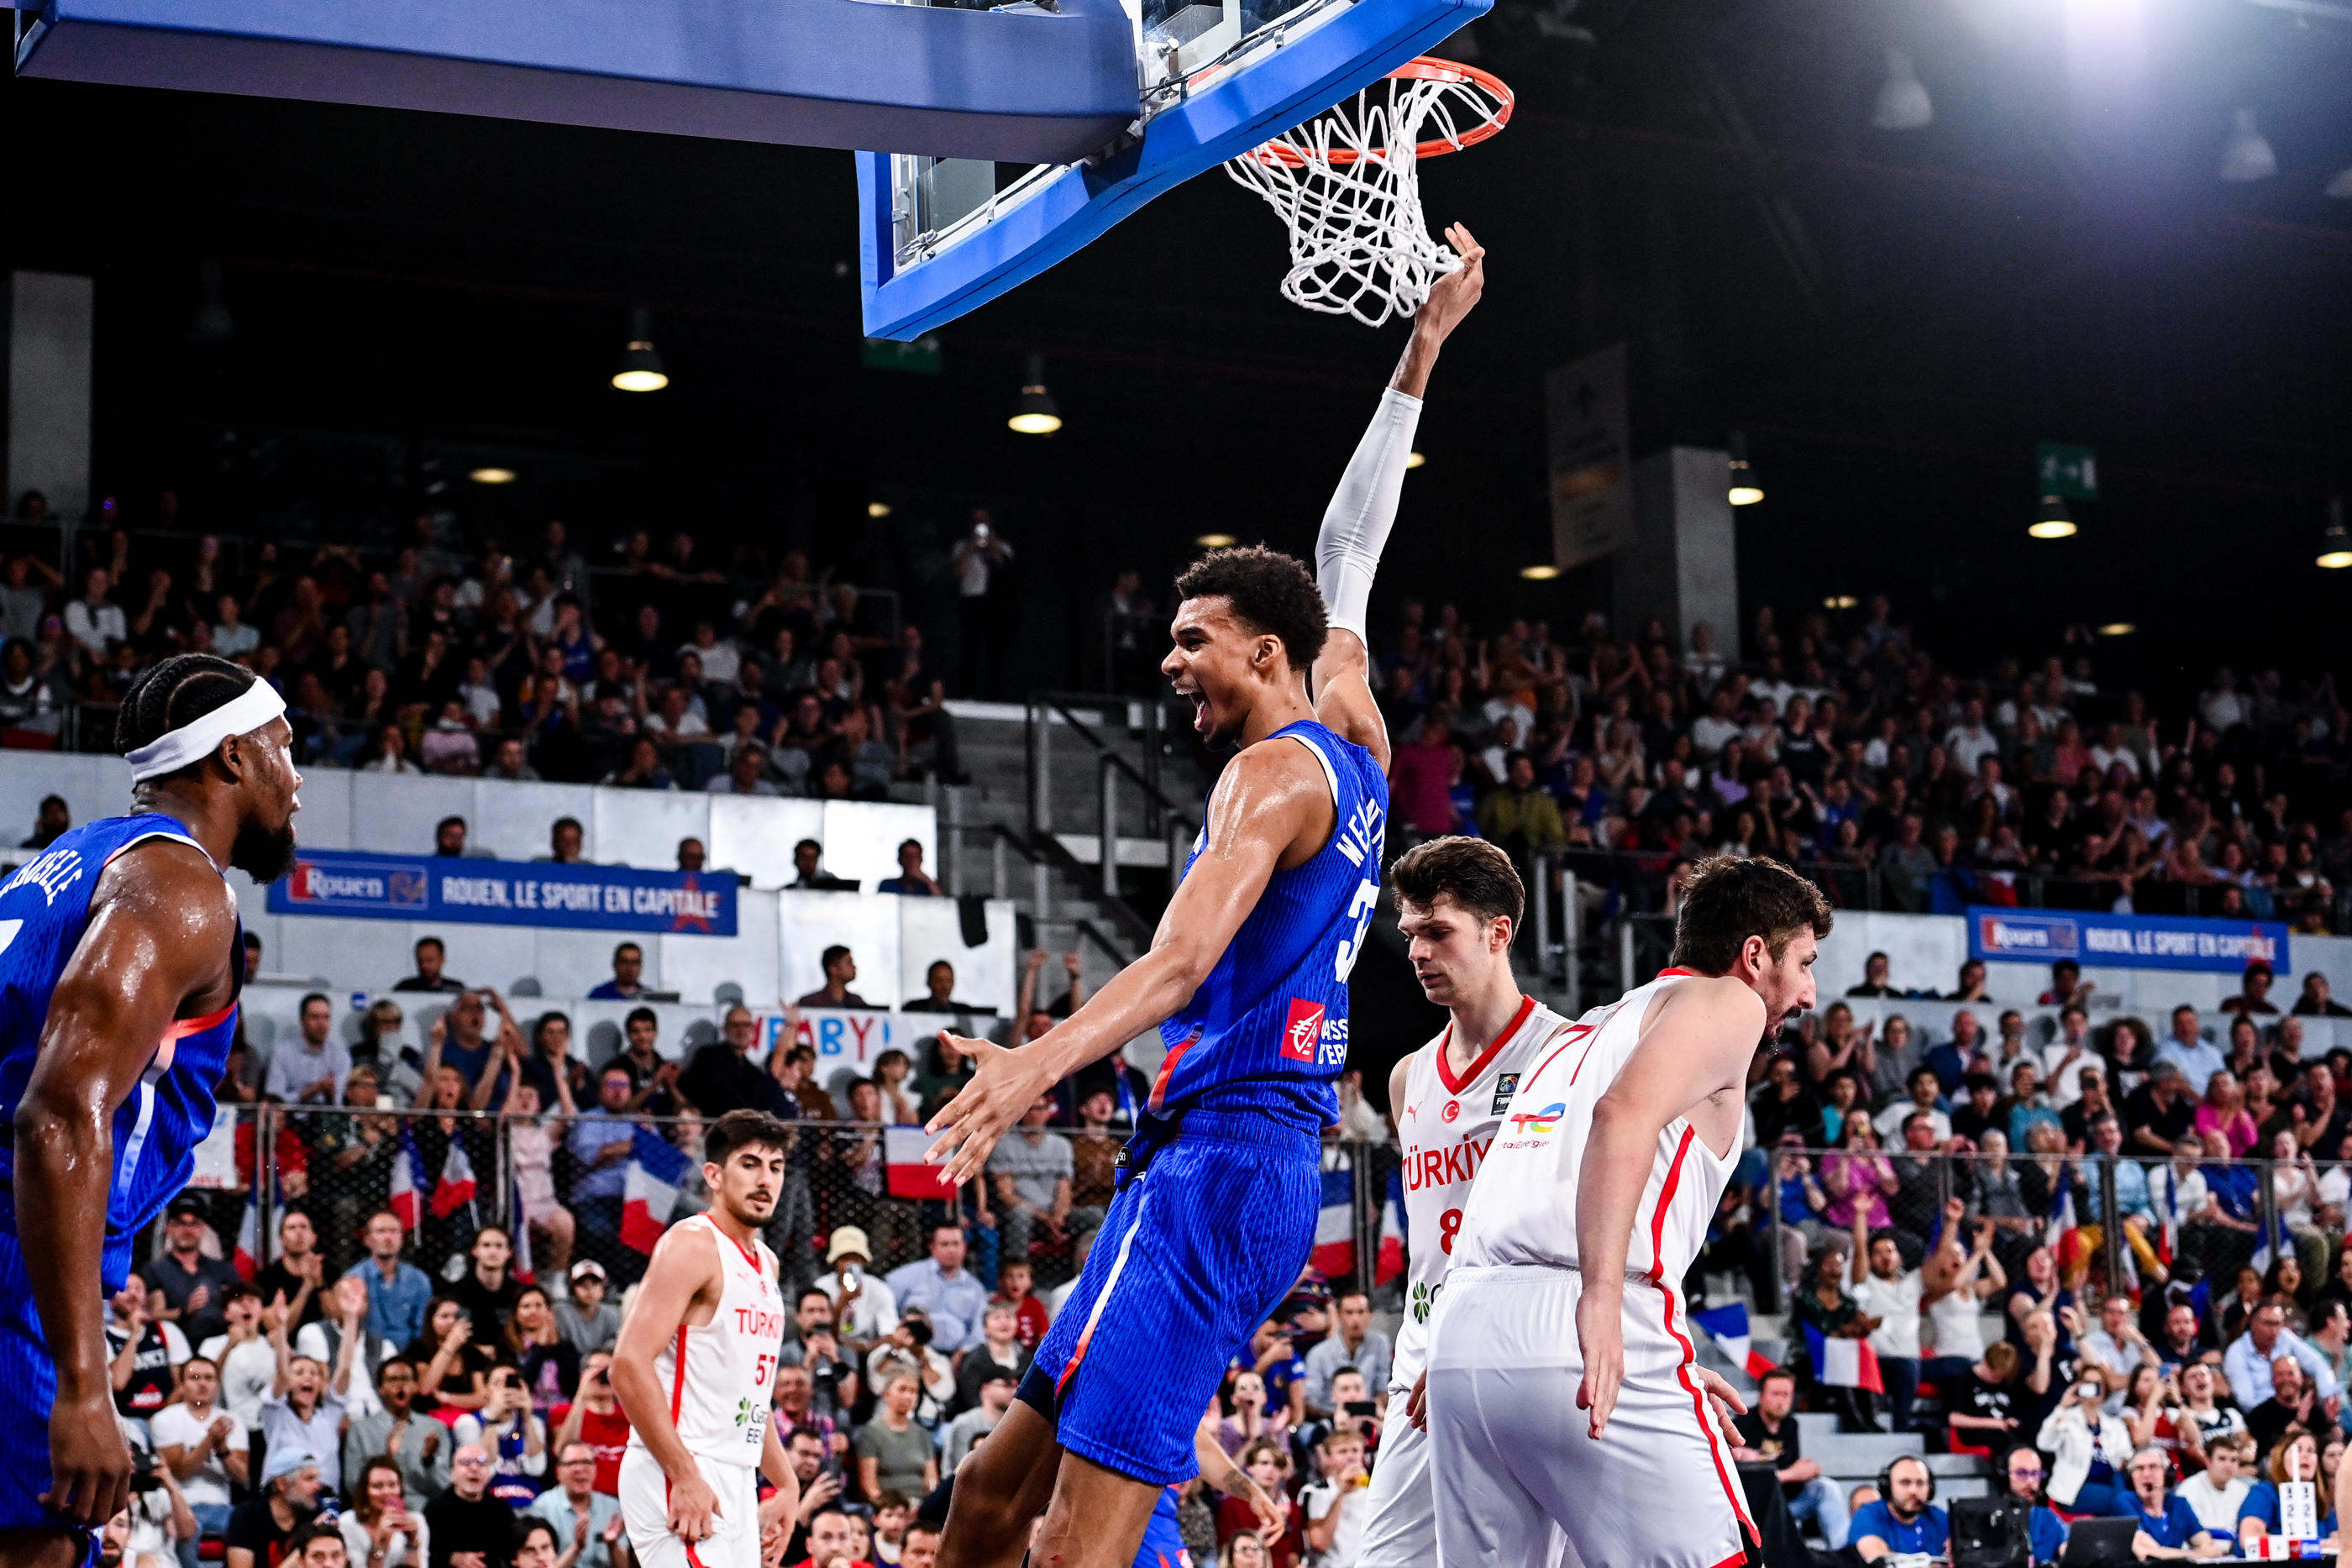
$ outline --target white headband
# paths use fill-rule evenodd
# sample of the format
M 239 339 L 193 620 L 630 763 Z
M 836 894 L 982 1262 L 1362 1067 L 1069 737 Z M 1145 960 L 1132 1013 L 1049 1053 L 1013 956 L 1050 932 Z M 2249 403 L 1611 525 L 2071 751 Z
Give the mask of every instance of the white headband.
M 267 681 L 257 679 L 234 700 L 163 735 L 156 741 L 125 754 L 136 784 L 179 770 L 213 754 L 224 738 L 248 734 L 268 724 L 287 711 L 283 699 Z

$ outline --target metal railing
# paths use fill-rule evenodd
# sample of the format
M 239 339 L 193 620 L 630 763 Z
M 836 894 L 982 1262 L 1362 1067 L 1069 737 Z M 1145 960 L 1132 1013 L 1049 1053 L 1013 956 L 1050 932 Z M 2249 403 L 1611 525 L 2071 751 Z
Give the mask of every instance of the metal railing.
M 698 1156 L 705 1117 L 585 1111 L 575 1116 L 391 1107 L 263 1104 L 232 1107 L 202 1153 L 187 1192 L 200 1203 L 226 1258 L 248 1229 L 258 1265 L 276 1256 L 279 1222 L 292 1210 L 309 1218 L 330 1279 L 362 1259 L 362 1235 L 371 1216 L 391 1208 L 408 1225 L 407 1257 L 437 1281 L 457 1278 L 476 1232 L 495 1224 L 514 1237 L 519 1265 L 552 1280 L 573 1260 L 593 1258 L 621 1288 L 642 1275 L 651 1239 L 623 1221 L 619 1163 L 597 1166 L 591 1157 L 648 1133 L 678 1168 L 657 1169 L 659 1150 L 630 1153 L 677 1194 L 669 1213 L 651 1216 L 666 1225 L 709 1207 Z M 794 1123 L 782 1193 L 765 1233 L 791 1283 L 804 1284 L 823 1271 L 824 1239 L 842 1224 L 866 1230 L 877 1274 L 923 1256 L 929 1226 L 959 1218 L 972 1233 L 974 1272 L 992 1287 L 1001 1261 L 1016 1254 L 1032 1261 L 1041 1291 L 1072 1276 L 1081 1260 L 1076 1239 L 1102 1224 L 1108 1191 L 1080 1189 L 1059 1228 L 1021 1219 L 976 1184 L 953 1198 L 894 1192 L 884 1147 L 885 1124 L 803 1119 Z M 1392 1144 L 1327 1143 L 1326 1168 L 1350 1170 L 1356 1259 L 1378 1258 L 1381 1209 L 1399 1155 Z M 138 1260 L 144 1264 L 160 1246 L 161 1221 L 142 1239 Z M 1108 1153 L 1080 1168 L 1108 1171 Z M 1086 1134 L 1057 1126 L 1050 1134 L 1076 1140 Z M 1124 1128 L 1101 1135 L 1123 1142 Z

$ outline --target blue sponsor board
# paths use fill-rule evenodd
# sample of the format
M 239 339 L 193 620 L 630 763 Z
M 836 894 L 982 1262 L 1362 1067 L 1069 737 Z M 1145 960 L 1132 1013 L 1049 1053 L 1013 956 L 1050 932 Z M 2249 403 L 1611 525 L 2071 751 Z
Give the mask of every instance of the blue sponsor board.
M 300 852 L 291 873 L 268 889 L 268 906 L 272 914 L 729 936 L 737 936 L 737 880 L 731 873 L 674 873 L 617 867 L 391 855 L 346 851 Z
M 2289 926 L 2278 922 L 2135 915 L 1972 906 L 1968 911 L 1969 955 L 1981 960 L 2050 963 L 2067 957 L 2086 967 L 2138 968 L 2238 974 L 2256 959 L 2269 964 L 2279 974 L 2290 973 Z

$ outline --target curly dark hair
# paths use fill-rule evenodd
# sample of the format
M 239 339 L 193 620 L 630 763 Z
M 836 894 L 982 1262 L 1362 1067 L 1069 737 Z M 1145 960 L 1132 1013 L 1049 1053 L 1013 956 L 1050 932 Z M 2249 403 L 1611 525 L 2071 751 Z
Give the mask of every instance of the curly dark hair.
M 1832 912 L 1818 887 L 1788 867 L 1769 860 L 1725 855 L 1700 862 L 1685 880 L 1677 920 L 1674 963 L 1709 976 L 1727 974 L 1748 936 L 1761 936 L 1776 963 L 1800 931 L 1811 930 L 1818 941 L 1832 929 Z
M 1228 599 L 1235 617 L 1255 633 L 1274 636 L 1281 642 L 1293 670 L 1304 674 L 1319 655 L 1328 636 L 1327 611 L 1311 572 L 1298 559 L 1259 545 L 1216 550 L 1195 562 L 1179 576 L 1174 585 L 1180 601 L 1217 595 Z

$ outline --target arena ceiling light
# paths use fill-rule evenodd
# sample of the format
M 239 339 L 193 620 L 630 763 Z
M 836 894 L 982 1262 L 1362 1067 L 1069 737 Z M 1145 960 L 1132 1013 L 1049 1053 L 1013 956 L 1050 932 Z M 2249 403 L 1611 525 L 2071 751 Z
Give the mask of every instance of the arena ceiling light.
M 1876 97 L 1871 123 L 1879 130 L 1893 131 L 1919 130 L 1932 123 L 1934 116 L 1930 97 L 1916 75 L 1909 54 L 1901 48 L 1889 47 L 1885 52 L 1887 76 Z
M 1228 533 L 1210 532 L 1197 537 L 1194 543 L 1201 548 L 1213 550 L 1231 548 L 1237 542 L 1235 536 Z
M 517 476 L 516 472 L 510 468 L 493 465 L 487 465 L 472 469 L 468 477 L 475 483 L 487 486 L 499 486 L 513 483 Z
M 1016 399 L 1015 407 L 1007 423 L 1012 431 L 1023 434 L 1049 435 L 1062 428 L 1063 421 L 1045 382 L 1045 362 L 1042 354 L 1029 355 L 1026 379 Z
M 615 389 L 632 392 L 651 392 L 666 388 L 670 381 L 651 340 L 650 310 L 641 307 L 633 310 L 631 332 L 619 365 L 610 381 Z
M 1850 610 L 1857 606 L 1858 601 L 1854 595 L 1840 593 L 1827 596 L 1823 601 L 1824 608 L 1833 611 Z
M 1742 507 L 1760 503 L 1765 497 L 1760 477 L 1748 457 L 1744 433 L 1733 432 L 1729 438 L 1729 470 L 1727 498 L 1730 506 Z
M 2331 198 L 2342 200 L 2352 200 L 2352 165 L 2348 165 L 2333 176 L 2325 188 L 2325 193 Z
M 889 504 L 880 501 L 871 501 L 866 506 L 866 511 L 869 518 L 880 519 L 891 515 L 892 509 Z
M 2352 566 L 2352 529 L 2347 529 L 2344 499 L 2339 496 L 2330 498 L 2327 510 L 2327 522 L 2315 562 L 2319 567 L 2329 570 L 2341 570 Z
M 1552 580 L 1560 576 L 1560 569 L 1555 565 L 1548 563 L 1535 563 L 1520 568 L 1519 575 L 1523 580 L 1540 582 Z
M 2120 637 L 2131 635 L 2137 630 L 2134 622 L 2118 621 L 2103 624 L 2096 629 L 2098 635 L 2108 637 Z
M 1427 458 L 1422 452 L 1415 450 L 1409 453 L 1405 465 L 1407 469 L 1416 469 L 1424 465 Z
M 2273 148 L 2258 129 L 2254 110 L 2241 107 L 2233 111 L 2232 126 L 2225 144 L 2218 171 L 2219 178 L 2225 183 L 2252 183 L 2273 177 L 2277 173 L 2277 162 Z
M 2064 501 L 2056 496 L 2044 496 L 2040 498 L 2033 521 L 2027 531 L 2033 538 L 2049 540 L 2071 538 L 2078 532 L 2077 525 Z

